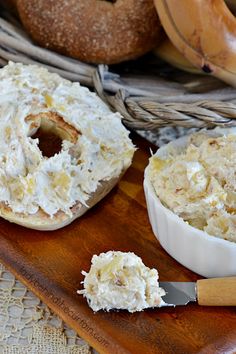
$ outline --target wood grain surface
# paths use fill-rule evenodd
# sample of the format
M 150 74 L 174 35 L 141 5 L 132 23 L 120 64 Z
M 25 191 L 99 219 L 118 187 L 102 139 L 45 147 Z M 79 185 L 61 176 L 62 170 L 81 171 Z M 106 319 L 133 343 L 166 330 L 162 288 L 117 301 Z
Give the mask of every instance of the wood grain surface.
M 80 288 L 82 279 L 81 270 L 89 270 L 92 255 L 111 250 L 132 251 L 141 257 L 147 266 L 158 268 L 161 281 L 196 281 L 199 277 L 179 264 L 162 249 L 152 232 L 148 218 L 142 185 L 143 179 L 143 171 L 148 162 L 148 158 L 150 154 L 150 144 L 140 138 L 134 137 L 134 141 L 138 147 L 133 164 L 120 182 L 107 197 L 77 221 L 63 229 L 52 232 L 32 231 L 0 219 L 0 260 L 29 288 L 47 304 L 97 350 L 101 353 L 133 353 L 137 354 L 162 353 L 174 354 L 207 353 L 231 353 L 236 352 L 236 308 L 229 308 L 203 307 L 193 304 L 182 307 L 153 309 L 138 313 L 131 314 L 124 311 L 107 313 L 101 312 L 94 314 L 82 296 L 76 294 L 76 290 Z

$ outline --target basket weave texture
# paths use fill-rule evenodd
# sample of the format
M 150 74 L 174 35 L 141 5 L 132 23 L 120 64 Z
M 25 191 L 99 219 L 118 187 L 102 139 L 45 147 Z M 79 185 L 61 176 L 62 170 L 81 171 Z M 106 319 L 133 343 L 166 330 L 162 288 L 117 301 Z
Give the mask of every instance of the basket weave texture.
M 29 64 L 39 64 L 45 67 L 51 72 L 55 72 L 72 81 L 78 81 L 82 84 L 95 89 L 100 97 L 114 110 L 118 111 L 122 114 L 124 123 L 131 129 L 138 130 L 151 131 L 161 127 L 170 126 L 194 127 L 199 128 L 219 126 L 236 126 L 236 90 L 222 83 L 213 77 L 188 74 L 172 68 L 153 56 L 148 56 L 137 61 L 124 64 L 110 68 L 103 65 L 95 66 L 72 59 L 40 47 L 33 43 L 17 20 L 3 12 L 0 21 L 0 64 L 5 65 L 9 60 Z

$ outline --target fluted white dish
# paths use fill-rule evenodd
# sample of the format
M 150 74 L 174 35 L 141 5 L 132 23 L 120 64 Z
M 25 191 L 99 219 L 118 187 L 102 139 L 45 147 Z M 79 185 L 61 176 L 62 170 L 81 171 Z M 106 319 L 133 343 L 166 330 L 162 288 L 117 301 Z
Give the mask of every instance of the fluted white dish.
M 145 169 L 144 184 L 144 188 L 150 222 L 154 233 L 156 237 L 164 249 L 175 259 L 180 263 L 189 269 L 205 277 L 236 276 L 236 243 L 212 236 L 203 231 L 193 227 L 188 224 L 181 218 L 163 205 L 157 195 L 150 181 L 149 174 L 149 166 Z M 174 148 L 180 151 L 186 147 L 188 139 L 188 135 L 170 143 L 160 148 L 154 155 L 164 159 L 168 154 L 168 150 Z M 233 133 L 236 134 L 236 128 L 230 129 L 219 129 L 208 132 L 209 136 L 219 136 L 223 134 Z

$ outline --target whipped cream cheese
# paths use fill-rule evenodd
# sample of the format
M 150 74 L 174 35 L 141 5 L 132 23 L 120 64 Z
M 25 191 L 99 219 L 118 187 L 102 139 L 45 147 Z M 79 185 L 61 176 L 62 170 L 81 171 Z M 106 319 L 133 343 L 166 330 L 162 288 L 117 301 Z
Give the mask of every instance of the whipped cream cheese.
M 95 255 L 92 258 L 92 264 L 88 273 L 82 272 L 85 277 L 83 283 L 85 289 L 77 291 L 87 299 L 89 305 L 93 311 L 119 309 L 127 310 L 130 312 L 140 311 L 150 307 L 159 307 L 165 304 L 161 297 L 165 295 L 165 291 L 159 287 L 158 278 L 158 273 L 156 269 L 150 269 L 144 265 L 140 257 L 131 252 L 109 251 L 106 253 L 101 253 L 99 256 Z
M 60 77 L 56 74 L 49 73 L 46 69 L 35 66 L 27 66 L 20 64 L 11 63 L 0 70 L 0 202 L 4 202 L 15 213 L 35 214 L 40 208 L 52 218 L 59 210 L 71 216 L 71 208 L 78 202 L 85 205 L 91 194 L 95 192 L 100 182 L 119 176 L 122 170 L 130 165 L 134 151 L 134 146 L 128 137 L 129 133 L 121 123 L 121 117 L 119 113 L 112 113 L 96 94 L 83 87 L 78 83 L 73 83 Z M 53 156 L 48 158 L 42 155 L 38 145 L 40 140 L 32 138 L 32 120 L 36 115 L 49 112 L 57 114 L 64 124 L 68 124 L 79 133 L 76 141 L 63 140 L 61 151 Z
M 224 136 L 209 137 L 207 134 L 198 133 L 193 135 L 189 140 L 189 144 L 184 151 L 175 153 L 172 149 L 168 155 L 163 158 L 154 155 L 150 160 L 150 179 L 156 193 L 163 204 L 186 221 L 193 226 L 205 231 L 211 235 L 236 242 L 236 135 L 232 134 Z

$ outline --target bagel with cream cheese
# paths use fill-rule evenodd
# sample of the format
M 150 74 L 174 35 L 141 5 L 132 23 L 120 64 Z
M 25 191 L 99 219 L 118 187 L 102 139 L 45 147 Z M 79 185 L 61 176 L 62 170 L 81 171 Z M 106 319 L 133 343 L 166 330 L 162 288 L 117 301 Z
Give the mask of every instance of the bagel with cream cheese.
M 49 73 L 45 68 L 10 63 L 0 71 L 0 200 L 0 216 L 10 221 L 33 229 L 46 230 L 52 230 L 60 228 L 70 223 L 84 213 L 107 194 L 118 181 L 131 163 L 134 151 L 134 147 L 128 136 L 128 132 L 122 124 L 120 113 L 112 113 L 102 101 L 96 95 L 80 85 L 61 78 L 58 74 Z
M 19 15 L 23 24 L 34 40 L 42 46 L 49 48 L 64 54 L 87 62 L 112 64 L 139 57 L 154 48 L 159 40 L 160 32 L 160 23 L 154 7 L 153 0 L 131 0 L 71 0 L 67 1 L 61 0 L 15 0 Z
M 227 6 L 224 0 L 219 0 L 215 1 L 209 0 L 154 0 L 157 11 L 162 24 L 168 36 L 176 47 L 195 67 L 199 68 L 204 72 L 213 75 L 236 87 L 236 20 L 233 14 Z

